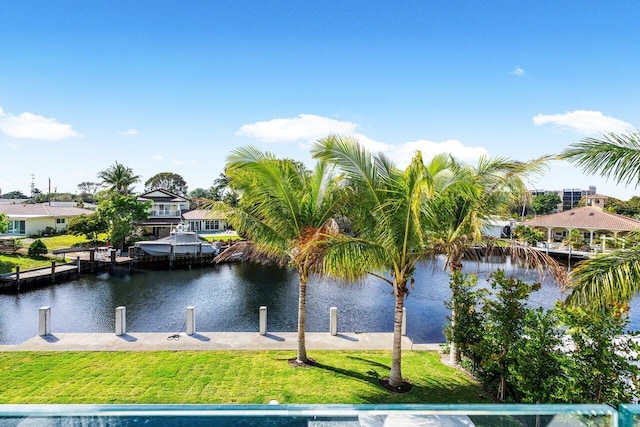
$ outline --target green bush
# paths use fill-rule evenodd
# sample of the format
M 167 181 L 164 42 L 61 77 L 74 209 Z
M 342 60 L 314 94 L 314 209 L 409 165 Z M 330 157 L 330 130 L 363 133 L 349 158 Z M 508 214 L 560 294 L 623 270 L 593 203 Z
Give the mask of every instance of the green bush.
M 46 246 L 40 239 L 35 239 L 37 240 L 33 241 L 28 250 L 28 254 L 31 258 L 32 257 L 42 256 L 46 254 L 48 250 Z

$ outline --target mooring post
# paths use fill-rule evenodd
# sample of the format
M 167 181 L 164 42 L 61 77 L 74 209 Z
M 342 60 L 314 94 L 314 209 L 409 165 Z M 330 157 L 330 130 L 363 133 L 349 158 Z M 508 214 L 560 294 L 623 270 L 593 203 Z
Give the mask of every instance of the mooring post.
M 406 336 L 406 330 L 407 316 L 407 312 L 406 307 L 403 307 L 402 318 L 401 336 Z
M 39 308 L 39 321 L 38 332 L 39 336 L 46 336 L 51 334 L 51 310 L 50 306 L 44 306 Z
M 55 271 L 56 263 L 55 261 L 51 261 L 51 283 L 55 283 Z
M 259 313 L 259 331 L 260 335 L 266 335 L 267 331 L 267 307 L 265 306 L 260 306 Z
M 114 248 L 110 249 L 110 272 L 113 273 L 115 269 L 116 261 L 116 254 L 117 252 Z
M 332 336 L 336 336 L 337 334 L 338 318 L 338 314 L 337 307 L 330 307 L 330 333 Z
M 20 267 L 18 266 L 16 266 L 16 288 L 17 292 L 20 292 Z
M 115 333 L 118 337 L 126 334 L 126 306 L 120 306 L 115 308 Z
M 188 305 L 187 310 L 187 311 L 186 334 L 190 336 L 195 334 L 196 332 L 195 319 L 195 307 L 193 306 L 189 306 Z
M 81 263 L 80 258 L 78 255 L 76 258 L 77 273 L 79 274 L 81 271 Z
M 90 271 L 92 274 L 95 270 L 95 249 L 89 251 L 89 263 Z

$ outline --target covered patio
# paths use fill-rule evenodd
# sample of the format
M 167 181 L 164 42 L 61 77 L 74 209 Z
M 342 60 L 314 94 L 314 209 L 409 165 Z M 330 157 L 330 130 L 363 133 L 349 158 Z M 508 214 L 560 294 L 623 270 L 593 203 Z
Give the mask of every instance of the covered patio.
M 577 229 L 582 235 L 586 243 L 592 248 L 600 245 L 604 251 L 608 239 L 616 240 L 632 231 L 640 228 L 640 221 L 635 219 L 608 212 L 598 207 L 592 206 L 585 206 L 523 221 L 522 224 L 544 232 L 548 243 L 560 242 L 566 238 L 572 230 Z

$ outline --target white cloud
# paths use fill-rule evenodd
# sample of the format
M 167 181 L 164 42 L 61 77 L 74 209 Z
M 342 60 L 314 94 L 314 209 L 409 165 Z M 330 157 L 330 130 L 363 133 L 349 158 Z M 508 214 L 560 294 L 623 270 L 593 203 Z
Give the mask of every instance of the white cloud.
M 139 133 L 139 131 L 135 129 L 131 128 L 123 131 L 117 132 L 121 135 L 126 136 L 137 136 Z
M 298 141 L 297 147 L 308 149 L 311 143 L 332 133 L 356 138 L 365 148 L 374 153 L 379 152 L 385 154 L 399 167 L 406 167 L 418 149 L 422 152 L 425 163 L 439 153 L 450 153 L 458 159 L 465 162 L 474 163 L 483 155 L 489 155 L 484 147 L 468 147 L 456 140 L 447 140 L 440 142 L 434 142 L 426 139 L 398 144 L 390 144 L 374 140 L 363 134 L 355 131 L 360 125 L 351 122 L 334 120 L 326 117 L 306 114 L 301 114 L 294 118 L 276 119 L 244 125 L 235 134 L 239 136 L 248 136 L 268 142 L 291 142 Z
M 153 160 L 158 161 L 162 160 L 165 158 L 161 155 L 154 155 L 152 158 Z
M 0 131 L 12 137 L 56 141 L 71 137 L 81 137 L 82 135 L 72 129 L 71 125 L 59 123 L 55 118 L 48 118 L 28 112 L 24 112 L 19 115 L 14 115 L 9 113 L 5 113 L 0 107 Z
M 587 135 L 605 132 L 611 132 L 622 133 L 632 129 L 632 125 L 616 118 L 604 115 L 601 111 L 576 110 L 562 114 L 545 115 L 539 114 L 533 117 L 534 124 L 538 126 L 545 124 L 553 124 L 559 126 L 564 129 L 570 129 L 582 134 Z
M 412 158 L 419 149 L 422 153 L 424 162 L 427 162 L 438 154 L 445 153 L 449 153 L 458 159 L 464 162 L 474 164 L 482 156 L 488 156 L 488 151 L 482 147 L 469 147 L 456 140 L 447 140 L 440 142 L 435 142 L 424 139 L 391 146 L 386 154 L 400 167 L 406 167 Z
M 526 73 L 525 70 L 520 67 L 516 67 L 511 73 L 517 76 L 521 76 L 525 74 Z
M 184 165 L 185 163 L 184 161 L 180 160 L 173 160 L 171 163 L 174 165 Z
M 301 114 L 296 117 L 257 122 L 244 125 L 234 134 L 238 136 L 245 136 L 255 138 L 267 142 L 278 142 L 311 141 L 324 137 L 332 133 L 336 134 L 347 135 L 353 134 L 358 125 L 352 122 L 335 120 L 325 117 L 309 114 Z
M 9 149 L 9 150 L 14 151 L 18 151 L 22 149 L 23 149 L 23 147 L 22 145 L 13 143 L 5 142 L 5 143 L 1 144 Z

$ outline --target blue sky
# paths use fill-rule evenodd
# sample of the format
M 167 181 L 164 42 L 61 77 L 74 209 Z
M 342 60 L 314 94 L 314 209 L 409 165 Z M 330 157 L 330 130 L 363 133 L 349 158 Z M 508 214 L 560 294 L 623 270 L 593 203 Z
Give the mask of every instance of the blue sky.
M 444 149 L 473 164 L 482 154 L 525 160 L 560 152 L 570 144 L 606 131 L 633 132 L 640 126 L 639 30 L 640 6 L 636 1 L 339 1 L 58 1 L 0 1 L 0 191 L 28 191 L 33 173 L 35 186 L 46 192 L 49 180 L 59 192 L 76 192 L 78 182 L 97 180 L 96 174 L 118 161 L 132 168 L 144 180 L 164 170 L 183 175 L 190 189 L 207 188 L 224 168 L 225 158 L 233 148 L 247 144 L 310 163 L 308 147 L 315 140 L 331 132 L 354 135 L 373 150 L 384 152 L 402 166 L 418 148 L 427 157 Z M 627 200 L 636 193 L 635 188 L 618 186 L 597 176 L 587 176 L 565 162 L 554 162 L 546 176 L 532 179 L 530 188 L 556 189 L 597 187 L 598 192 Z

